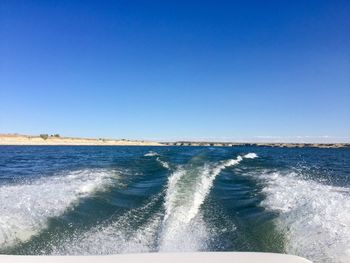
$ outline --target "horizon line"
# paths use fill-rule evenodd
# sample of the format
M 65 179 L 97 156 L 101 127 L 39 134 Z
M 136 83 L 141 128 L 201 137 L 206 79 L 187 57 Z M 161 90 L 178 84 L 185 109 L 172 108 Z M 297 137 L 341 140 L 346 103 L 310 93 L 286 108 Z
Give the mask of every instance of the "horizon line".
M 227 137 L 223 136 L 219 137 L 183 137 L 161 138 L 157 137 L 141 138 L 133 138 L 123 137 L 119 138 L 108 136 L 79 136 L 63 135 L 59 134 L 59 137 L 64 138 L 72 138 L 95 139 L 120 140 L 141 141 L 153 141 L 162 143 L 163 142 L 202 142 L 225 143 L 289 143 L 294 144 L 313 143 L 322 144 L 337 143 L 341 143 L 350 144 L 350 137 L 334 136 L 325 135 L 319 136 L 312 136 L 308 135 L 302 136 L 265 136 L 231 137 Z M 39 137 L 41 134 L 33 134 L 11 133 L 0 133 L 0 136 L 20 136 Z M 59 133 L 49 134 L 51 133 L 41 133 L 46 135 L 52 136 Z

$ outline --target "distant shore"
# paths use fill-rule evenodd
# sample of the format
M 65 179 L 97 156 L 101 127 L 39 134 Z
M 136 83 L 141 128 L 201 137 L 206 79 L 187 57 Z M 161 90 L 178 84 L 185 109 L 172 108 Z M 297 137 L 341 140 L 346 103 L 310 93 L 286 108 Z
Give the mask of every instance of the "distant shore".
M 227 147 L 242 146 L 275 147 L 296 148 L 305 147 L 328 148 L 341 148 L 350 147 L 350 143 L 281 143 L 275 143 L 261 142 L 257 143 L 245 142 L 206 142 L 186 141 L 179 141 L 175 142 L 164 142 L 163 144 L 167 145 L 168 146 L 198 146 Z
M 114 139 L 98 138 L 80 138 L 66 137 L 62 137 L 58 135 L 50 135 L 44 134 L 36 136 L 23 135 L 13 134 L 0 134 L 0 145 L 73 145 L 87 145 L 96 146 L 162 146 L 163 144 L 156 142 L 152 141 L 138 140 Z
M 278 143 L 270 143 L 230 142 L 214 142 L 192 141 L 161 142 L 141 140 L 115 139 L 97 138 L 84 138 L 62 137 L 57 134 L 53 135 L 43 134 L 37 136 L 14 134 L 0 134 L 0 145 L 70 145 L 75 146 L 73 145 L 109 146 L 202 146 L 223 147 L 246 146 L 275 147 L 297 148 L 304 147 L 329 148 L 339 148 L 350 147 L 350 143 Z

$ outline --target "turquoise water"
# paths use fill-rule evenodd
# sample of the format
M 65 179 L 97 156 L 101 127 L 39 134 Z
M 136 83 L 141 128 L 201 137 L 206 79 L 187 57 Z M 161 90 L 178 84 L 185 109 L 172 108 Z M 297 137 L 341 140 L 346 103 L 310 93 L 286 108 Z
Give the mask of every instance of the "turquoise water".
M 300 255 L 317 262 L 350 262 L 350 149 L 282 148 L 258 147 L 110 147 L 56 146 L 30 147 L 0 146 L 0 254 L 104 254 L 167 251 L 254 251 L 277 252 Z

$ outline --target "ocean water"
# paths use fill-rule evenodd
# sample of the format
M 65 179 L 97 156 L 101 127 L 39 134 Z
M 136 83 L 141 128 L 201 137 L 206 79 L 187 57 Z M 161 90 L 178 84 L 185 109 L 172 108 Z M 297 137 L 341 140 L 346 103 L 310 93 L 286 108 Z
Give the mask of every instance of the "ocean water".
M 350 149 L 284 148 L 256 147 L 111 147 L 57 146 L 30 147 L 18 146 L 0 146 L 0 254 L 34 254 L 75 255 L 181 251 L 253 251 L 276 252 L 300 255 L 316 262 L 350 262 Z

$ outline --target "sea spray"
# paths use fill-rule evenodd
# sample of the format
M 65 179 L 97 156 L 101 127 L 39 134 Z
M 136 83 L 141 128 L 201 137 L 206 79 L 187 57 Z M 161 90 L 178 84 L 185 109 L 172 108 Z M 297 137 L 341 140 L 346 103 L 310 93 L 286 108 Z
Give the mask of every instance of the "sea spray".
M 209 235 L 207 228 L 200 212 L 200 208 L 209 192 L 217 175 L 225 168 L 239 164 L 244 159 L 239 155 L 237 158 L 223 161 L 218 164 L 205 164 L 199 167 L 190 165 L 186 166 L 181 166 L 169 177 L 168 182 L 165 199 L 165 213 L 160 240 L 160 250 L 167 251 L 185 251 L 202 250 L 206 248 L 205 240 L 207 240 Z
M 266 195 L 266 199 L 260 204 L 269 209 L 279 212 L 280 215 L 276 221 L 278 228 L 285 233 L 286 238 L 286 242 L 285 246 L 288 253 L 301 255 L 310 259 L 316 262 L 350 262 L 350 190 L 347 188 L 325 185 L 312 180 L 306 179 L 292 172 L 273 172 L 269 173 L 265 173 L 259 177 L 266 181 L 266 185 L 263 190 Z
M 162 199 L 162 193 L 159 193 L 146 202 L 143 206 L 131 210 L 120 216 L 113 217 L 97 226 L 92 228 L 85 232 L 81 233 L 77 231 L 72 236 L 49 248 L 52 255 L 105 255 L 123 253 L 133 253 L 152 252 L 157 251 L 157 236 L 160 230 L 161 220 L 161 214 L 157 213 L 153 213 L 154 209 L 159 206 Z
M 0 201 L 1 205 L 0 224 L 0 247 L 4 247 L 12 245 L 17 242 L 21 242 L 26 241 L 46 227 L 46 224 L 49 218 L 59 216 L 80 199 L 85 197 L 97 191 L 103 191 L 109 185 L 113 184 L 118 175 L 112 171 L 100 169 L 93 169 L 89 170 L 72 171 L 65 174 L 56 175 L 48 177 L 43 177 L 30 182 L 26 181 L 19 183 L 0 186 Z
M 97 148 L 91 147 L 3 147 L 0 151 L 0 188 L 1 208 L 7 212 L 0 215 L 1 254 L 107 254 L 139 252 L 174 251 L 238 251 L 251 250 L 265 252 L 284 252 L 304 256 L 316 262 L 349 262 L 349 249 L 350 151 L 346 149 L 285 148 L 243 147 L 162 147 L 145 157 L 145 148 L 135 147 Z

